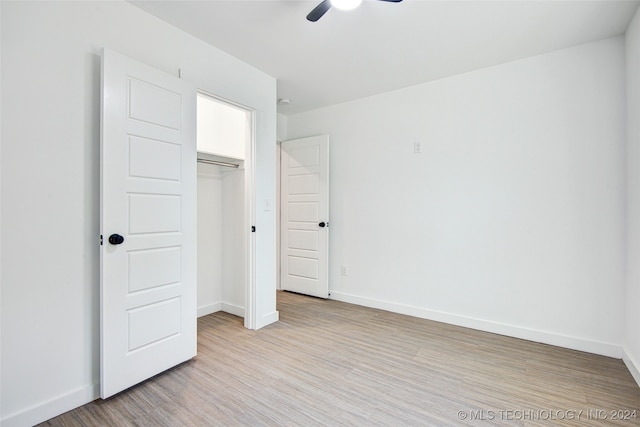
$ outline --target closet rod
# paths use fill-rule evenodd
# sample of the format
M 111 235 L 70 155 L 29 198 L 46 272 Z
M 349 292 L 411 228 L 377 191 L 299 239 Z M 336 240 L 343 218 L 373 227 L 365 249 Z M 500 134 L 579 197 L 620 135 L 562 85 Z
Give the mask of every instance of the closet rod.
M 212 160 L 200 158 L 196 160 L 201 163 L 211 164 L 221 166 L 235 168 L 239 168 L 239 164 L 225 162 Z

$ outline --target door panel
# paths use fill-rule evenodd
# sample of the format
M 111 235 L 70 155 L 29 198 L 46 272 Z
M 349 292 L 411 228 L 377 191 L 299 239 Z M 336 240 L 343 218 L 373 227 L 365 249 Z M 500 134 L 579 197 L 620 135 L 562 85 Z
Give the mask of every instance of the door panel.
M 328 224 L 329 218 L 328 188 L 329 170 L 328 158 L 329 150 L 329 139 L 327 135 L 283 142 L 281 148 L 282 155 L 281 172 L 281 289 L 324 298 L 328 298 L 328 228 L 320 226 L 321 222 Z
M 317 145 L 302 145 L 291 147 L 289 153 L 290 167 L 295 168 L 308 166 L 312 168 L 320 166 L 320 147 Z
M 318 222 L 320 217 L 319 212 L 319 207 L 317 202 L 289 202 L 286 206 L 288 210 L 288 223 L 297 223 L 301 226 L 306 223 L 314 223 Z
M 193 357 L 196 353 L 196 171 L 195 119 L 196 90 L 186 82 L 106 49 L 103 54 L 101 169 L 101 231 L 103 235 L 101 250 L 101 397 L 108 397 Z M 109 236 L 113 234 L 123 235 L 124 241 L 120 244 L 109 243 Z
M 289 195 L 301 195 L 308 194 L 310 195 L 317 194 L 319 189 L 318 174 L 309 174 L 307 175 L 302 175 L 290 176 L 288 181 L 289 187 Z
M 175 297 L 171 299 L 128 310 L 129 338 L 129 351 L 136 350 L 155 342 L 173 337 L 180 333 L 181 304 L 180 297 Z
M 180 232 L 181 224 L 182 198 L 178 195 L 140 194 L 129 194 L 129 224 L 130 234 L 166 233 L 171 232 Z
M 130 137 L 129 142 L 129 177 L 140 178 L 161 179 L 173 181 L 179 181 L 181 178 L 181 145 L 137 137 Z
M 289 248 L 294 249 L 298 249 L 312 251 L 319 251 L 319 236 L 317 231 L 301 230 L 288 230 L 288 236 Z
M 129 287 L 128 285 L 129 292 L 133 292 L 145 290 L 161 286 L 180 283 L 181 251 L 181 247 L 174 247 L 172 248 L 150 249 L 134 251 L 129 251 Z
M 288 269 L 289 275 L 295 277 L 309 279 L 313 279 L 317 280 L 319 276 L 319 270 L 318 259 L 314 258 L 309 258 L 294 256 L 289 256 L 288 259 L 289 268 Z
M 179 131 L 182 125 L 182 98 L 181 94 L 168 89 L 157 86 L 152 82 L 138 80 L 130 77 L 129 82 L 129 118 Z

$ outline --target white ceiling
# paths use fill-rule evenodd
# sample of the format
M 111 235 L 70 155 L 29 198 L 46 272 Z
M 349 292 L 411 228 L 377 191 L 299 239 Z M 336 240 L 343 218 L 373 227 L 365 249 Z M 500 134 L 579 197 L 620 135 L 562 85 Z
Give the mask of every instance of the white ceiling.
M 297 0 L 199 0 L 132 1 L 136 6 L 277 78 L 279 98 L 290 98 L 290 106 L 279 105 L 278 112 L 292 114 L 405 87 L 424 82 L 621 34 L 625 31 L 638 5 L 638 1 L 626 0 L 583 1 L 579 0 L 509 0 L 493 1 L 479 0 L 461 1 L 405 0 L 401 4 L 367 0 L 355 11 L 345 12 L 332 9 L 316 23 L 308 22 L 304 17 L 321 1 Z

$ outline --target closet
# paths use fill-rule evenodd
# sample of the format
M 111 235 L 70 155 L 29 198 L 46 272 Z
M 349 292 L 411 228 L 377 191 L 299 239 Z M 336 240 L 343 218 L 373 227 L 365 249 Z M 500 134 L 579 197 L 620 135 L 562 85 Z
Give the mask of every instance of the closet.
M 197 93 L 197 136 L 198 156 L 197 197 L 198 259 L 197 284 L 198 317 L 221 310 L 241 317 L 245 316 L 246 294 L 249 266 L 249 235 L 250 231 L 248 197 L 251 182 L 252 112 L 248 110 L 204 93 Z

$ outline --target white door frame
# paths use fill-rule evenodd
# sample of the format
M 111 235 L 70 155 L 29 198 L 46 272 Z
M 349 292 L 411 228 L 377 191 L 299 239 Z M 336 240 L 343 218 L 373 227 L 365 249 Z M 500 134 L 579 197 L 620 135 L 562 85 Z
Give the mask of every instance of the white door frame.
M 256 141 L 256 114 L 255 110 L 244 106 L 240 106 L 250 113 L 250 137 L 245 150 L 245 209 L 247 221 L 245 225 L 248 231 L 247 254 L 246 260 L 247 264 L 247 272 L 245 290 L 245 309 L 244 326 L 248 329 L 256 329 L 256 288 L 255 284 L 256 260 L 256 233 L 251 227 L 255 227 L 256 221 L 255 192 L 255 163 Z
M 245 179 L 244 181 L 245 185 L 244 191 L 245 195 L 245 222 L 244 226 L 247 231 L 247 240 L 245 292 L 244 327 L 248 329 L 256 329 L 256 293 L 255 278 L 256 242 L 255 238 L 256 232 L 249 231 L 255 226 L 256 219 L 255 198 L 255 163 L 256 141 L 256 110 L 252 108 L 217 95 L 205 89 L 198 89 L 197 92 L 226 104 L 239 108 L 247 112 L 249 116 L 250 135 L 245 147 L 245 157 L 244 161 Z
M 276 148 L 276 226 L 276 260 L 277 264 L 276 269 L 276 289 L 281 290 L 281 236 L 282 221 L 281 192 L 281 176 L 282 154 L 282 147 L 281 145 L 283 141 L 278 140 Z

